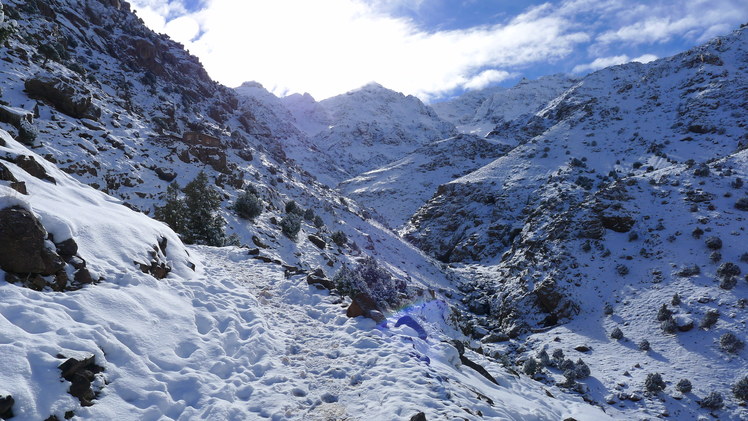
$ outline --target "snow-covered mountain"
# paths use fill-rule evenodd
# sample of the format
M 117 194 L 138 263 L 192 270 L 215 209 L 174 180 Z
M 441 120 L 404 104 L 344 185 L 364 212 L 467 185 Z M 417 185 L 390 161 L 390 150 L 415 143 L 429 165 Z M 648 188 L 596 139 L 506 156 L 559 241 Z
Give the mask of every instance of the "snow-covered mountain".
M 586 420 L 648 418 L 699 419 L 711 412 L 721 419 L 745 419 L 738 383 L 745 373 L 746 250 L 741 250 L 746 208 L 746 28 L 672 58 L 605 69 L 578 80 L 559 75 L 476 92 L 432 107 L 375 84 L 318 103 L 308 94 L 279 99 L 255 82 L 231 90 L 212 81 L 196 58 L 166 36 L 153 34 L 122 0 L 5 0 L 0 73 L 0 270 L 6 282 L 0 286 L 0 418 L 37 419 L 568 419 Z M 218 212 L 234 245 L 222 247 L 187 245 L 169 227 L 148 217 L 165 202 L 168 183 L 187 184 L 203 172 L 220 200 Z M 239 197 L 254 205 L 252 217 L 240 216 Z M 681 377 L 692 381 L 691 392 L 675 391 Z M 650 350 L 635 351 L 646 338 Z
M 372 83 L 358 89 L 317 103 L 327 114 L 323 114 L 315 107 L 312 123 L 301 123 L 306 125 L 315 124 L 323 129 L 312 135 L 311 140 L 327 160 L 328 173 L 337 172 L 335 181 L 339 182 L 385 165 L 398 159 L 424 145 L 453 136 L 456 132 L 453 125 L 439 118 L 434 111 L 415 97 L 401 94 L 385 88 L 378 84 Z M 298 101 L 293 98 L 283 101 L 296 116 L 302 115 L 315 105 L 305 101 Z
M 552 75 L 533 80 L 524 79 L 512 88 L 502 88 L 498 87 L 470 92 L 451 100 L 431 105 L 440 117 L 456 125 L 459 130 L 464 133 L 470 133 L 486 137 L 494 137 L 509 143 L 517 142 L 517 137 L 503 135 L 511 123 L 519 121 L 522 116 L 529 117 L 537 113 L 551 101 L 573 86 L 575 79 L 565 75 Z

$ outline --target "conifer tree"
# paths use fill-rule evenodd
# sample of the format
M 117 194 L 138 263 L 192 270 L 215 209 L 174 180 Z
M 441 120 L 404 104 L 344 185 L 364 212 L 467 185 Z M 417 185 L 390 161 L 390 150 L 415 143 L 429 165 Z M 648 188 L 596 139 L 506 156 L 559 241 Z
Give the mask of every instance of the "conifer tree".
M 194 180 L 187 184 L 184 189 L 187 220 L 184 240 L 189 243 L 217 246 L 225 245 L 224 219 L 218 214 L 220 208 L 221 198 L 218 192 L 208 184 L 208 177 L 202 170 Z
M 160 207 L 156 207 L 154 215 L 157 220 L 164 222 L 178 234 L 184 234 L 186 227 L 187 208 L 184 200 L 181 196 L 181 189 L 176 181 L 168 185 L 166 193 L 165 202 L 164 206 Z

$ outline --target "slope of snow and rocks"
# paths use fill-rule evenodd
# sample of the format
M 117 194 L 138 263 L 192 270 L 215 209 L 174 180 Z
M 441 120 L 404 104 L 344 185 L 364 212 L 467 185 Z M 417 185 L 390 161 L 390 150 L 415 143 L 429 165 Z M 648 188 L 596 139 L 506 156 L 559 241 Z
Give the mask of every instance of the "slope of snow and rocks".
M 2 221 L 11 222 L 0 231 L 9 240 L 0 247 L 4 282 L 0 312 L 2 368 L 0 372 L 0 417 L 18 419 L 282 419 L 401 418 L 423 412 L 427 418 L 604 419 L 603 412 L 578 398 L 513 374 L 512 365 L 481 355 L 478 344 L 462 334 L 463 318 L 447 297 L 457 293 L 447 271 L 384 226 L 367 218 L 367 212 L 353 201 L 319 183 L 293 160 L 315 155 L 320 144 L 299 129 L 293 115 L 259 85 L 250 83 L 235 91 L 212 82 L 197 60 L 168 38 L 149 31 L 122 0 L 4 1 L 10 35 L 4 43 L 0 100 Z M 168 183 L 187 184 L 202 170 L 222 197 L 221 214 L 242 247 L 184 246 L 173 230 L 147 217 L 162 201 Z M 391 142 L 392 150 L 382 152 L 382 162 L 456 132 L 418 101 L 374 86 L 356 93 L 394 101 L 386 116 L 408 115 L 376 131 L 375 139 Z M 378 278 L 392 283 L 391 301 L 372 307 L 366 297 L 341 295 L 330 278 L 342 268 L 374 261 Z M 302 221 L 296 240 L 282 235 L 279 222 L 290 199 L 320 219 Z M 238 218 L 229 206 L 246 189 L 258 192 L 264 203 L 263 213 L 252 222 Z M 340 126 L 353 131 L 359 117 L 330 112 Z M 32 266 L 18 266 L 18 251 L 28 253 Z M 28 232 L 19 232 L 16 221 L 22 221 Z
M 725 403 L 717 417 L 740 419 L 746 412 L 729 388 L 745 374 L 745 348 L 725 351 L 723 336 L 730 333 L 744 343 L 746 287 L 741 235 L 745 235 L 746 121 L 746 29 L 742 29 L 679 55 L 643 65 L 635 63 L 604 69 L 586 76 L 534 114 L 498 125 L 490 136 L 515 139 L 517 146 L 504 156 L 474 172 L 439 187 L 437 194 L 419 209 L 404 229 L 408 239 L 472 280 L 463 286 L 465 305 L 478 315 L 477 324 L 496 335 L 517 336 L 532 349 L 518 353 L 520 361 L 538 357 L 538 351 L 561 349 L 573 360 L 583 356 L 596 379 L 576 387 L 592 401 L 609 403 L 619 417 L 677 415 L 678 419 L 697 419 L 710 411 L 699 405 L 711 391 L 720 393 Z M 648 374 L 661 373 L 666 382 L 665 393 L 647 393 L 644 384 Z M 563 382 L 562 370 L 550 367 L 538 378 Z M 715 326 L 698 328 L 709 310 L 720 313 Z M 675 391 L 675 384 L 684 377 L 693 383 L 693 391 L 685 394 Z M 634 352 L 644 338 L 650 342 L 651 351 Z M 674 313 L 658 321 L 662 304 Z M 609 336 L 617 326 L 624 335 L 620 341 Z M 494 348 L 506 352 L 512 347 L 501 345 Z M 670 303 L 677 292 L 681 304 Z

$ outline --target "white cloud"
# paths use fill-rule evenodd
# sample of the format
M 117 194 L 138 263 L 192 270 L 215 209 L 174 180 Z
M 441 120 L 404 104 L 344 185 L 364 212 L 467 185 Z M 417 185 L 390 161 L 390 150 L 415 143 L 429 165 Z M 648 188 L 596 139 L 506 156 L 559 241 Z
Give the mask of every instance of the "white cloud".
M 574 67 L 574 72 L 582 72 L 631 61 L 629 50 L 620 46 L 661 43 L 684 36 L 696 40 L 721 31 L 743 11 L 748 15 L 748 6 L 741 0 L 654 0 L 646 5 L 626 0 L 564 0 L 532 7 L 510 20 L 461 30 L 437 31 L 423 29 L 410 19 L 395 17 L 397 10 L 427 10 L 429 3 L 423 0 L 243 0 L 203 0 L 201 11 L 188 13 L 179 0 L 133 0 L 133 5 L 151 28 L 168 34 L 199 57 L 212 77 L 229 86 L 237 86 L 247 80 L 256 80 L 275 93 L 309 92 L 319 100 L 376 81 L 387 87 L 428 100 L 458 89 L 475 88 L 510 78 L 533 66 L 544 66 L 567 58 L 586 46 L 594 61 Z M 643 56 L 633 61 L 645 61 L 655 57 Z
M 657 59 L 658 57 L 652 54 L 645 54 L 643 55 L 632 59 L 626 55 L 613 56 L 609 57 L 601 57 L 596 59 L 590 63 L 575 66 L 572 72 L 575 73 L 580 73 L 597 70 L 611 66 L 632 62 L 647 63 Z
M 482 72 L 466 81 L 462 86 L 467 89 L 481 89 L 491 84 L 503 81 L 516 76 L 516 75 L 505 71 L 501 71 L 493 69 L 489 69 Z
M 742 22 L 748 13 L 748 4 L 743 0 L 674 0 L 670 1 L 658 1 L 646 5 L 637 5 L 626 10 L 622 10 L 617 14 L 621 26 L 602 33 L 596 40 L 603 44 L 608 44 L 620 42 L 636 45 L 643 44 L 666 43 L 675 38 L 684 37 L 700 42 L 707 40 Z
M 554 15 L 551 8 L 543 7 L 533 9 L 507 23 L 456 31 L 424 32 L 408 19 L 392 17 L 386 10 L 394 6 L 420 7 L 421 0 L 327 0 L 321 3 L 301 0 L 247 1 L 209 0 L 204 10 L 164 22 L 145 18 L 143 14 L 158 11 L 171 13 L 174 5 L 163 0 L 139 0 L 139 14 L 155 28 L 166 32 L 199 57 L 212 77 L 229 86 L 236 86 L 249 79 L 258 81 L 277 94 L 307 91 L 319 99 L 335 95 L 375 80 L 387 87 L 427 99 L 455 89 L 481 85 L 485 81 L 498 81 L 510 74 L 506 68 L 559 59 L 570 53 L 576 45 L 589 40 L 588 34 L 570 28 L 572 22 Z

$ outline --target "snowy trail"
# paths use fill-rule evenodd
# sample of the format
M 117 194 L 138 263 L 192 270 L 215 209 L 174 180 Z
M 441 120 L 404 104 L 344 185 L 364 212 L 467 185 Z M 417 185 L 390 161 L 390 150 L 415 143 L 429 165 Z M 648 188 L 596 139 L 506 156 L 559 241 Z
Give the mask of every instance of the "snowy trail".
M 14 409 L 18 421 L 44 419 L 52 413 L 60 417 L 72 409 L 77 419 L 170 420 L 374 420 L 407 419 L 422 410 L 429 420 L 478 419 L 516 420 L 605 419 L 605 413 L 551 387 L 552 399 L 538 382 L 515 376 L 473 352 L 469 357 L 483 366 L 499 381 L 496 386 L 472 369 L 462 366 L 456 349 L 449 342 L 458 335 L 444 319 L 450 312 L 442 302 L 434 301 L 411 307 L 406 313 L 423 329 L 395 323 L 405 312 L 389 316 L 387 328 L 378 327 L 370 319 L 345 317 L 345 301 L 307 284 L 303 276 L 285 278 L 281 265 L 262 263 L 246 255 L 246 250 L 235 248 L 190 247 L 190 255 L 199 265 L 190 280 L 174 276 L 159 281 L 139 273 L 115 283 L 103 283 L 68 293 L 36 292 L 10 284 L 0 285 L 0 374 L 0 385 L 17 400 Z M 83 407 L 66 392 L 70 383 L 60 381 L 58 353 L 77 358 L 93 354 L 104 369 L 101 392 L 91 407 Z

